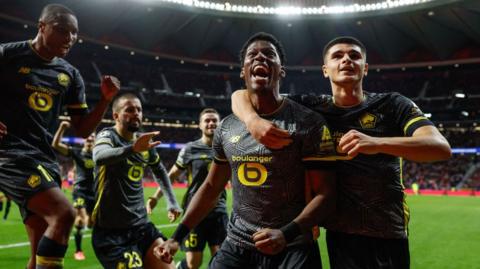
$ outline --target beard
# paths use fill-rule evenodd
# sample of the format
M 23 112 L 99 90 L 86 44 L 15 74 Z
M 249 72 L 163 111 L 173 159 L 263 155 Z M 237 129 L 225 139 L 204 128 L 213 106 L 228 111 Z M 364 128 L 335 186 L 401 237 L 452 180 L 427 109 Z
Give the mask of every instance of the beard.
M 139 131 L 140 127 L 139 125 L 128 125 L 127 128 L 128 131 L 133 133 Z

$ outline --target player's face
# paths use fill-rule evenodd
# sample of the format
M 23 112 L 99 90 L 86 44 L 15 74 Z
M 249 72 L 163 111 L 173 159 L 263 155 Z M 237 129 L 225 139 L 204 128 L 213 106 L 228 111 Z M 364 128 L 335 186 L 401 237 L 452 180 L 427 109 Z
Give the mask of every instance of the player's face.
M 68 14 L 63 15 L 59 16 L 54 20 L 50 22 L 40 22 L 39 26 L 43 37 L 43 41 L 42 45 L 45 49 L 50 55 L 48 56 L 65 57 L 71 48 L 77 40 L 78 30 L 78 22 L 75 16 Z
M 324 76 L 330 79 L 334 84 L 354 84 L 361 83 L 363 76 L 367 74 L 368 69 L 368 65 L 366 62 L 365 55 L 363 55 L 359 46 L 352 44 L 346 44 L 340 43 L 333 46 L 328 50 L 324 60 L 323 70 Z
M 214 133 L 214 129 L 215 130 L 220 119 L 219 120 L 219 115 L 215 113 L 206 113 L 204 114 L 203 114 L 200 120 L 199 127 L 201 129 L 202 133 L 208 137 L 213 137 Z
M 142 122 L 143 115 L 142 110 L 142 106 L 140 100 L 136 98 L 132 99 L 126 99 L 120 100 L 119 111 L 114 113 L 114 118 L 117 124 L 119 124 L 121 128 L 130 132 L 134 132 L 138 131 L 141 126 Z
M 84 149 L 87 151 L 92 151 L 94 143 L 95 138 L 95 134 L 93 133 L 85 140 L 84 145 Z
M 250 44 L 247 48 L 245 55 L 244 62 L 240 76 L 245 82 L 247 89 L 255 91 L 270 91 L 279 88 L 281 78 L 285 77 L 284 67 L 281 65 L 281 61 L 278 53 L 274 45 L 267 41 L 259 40 Z

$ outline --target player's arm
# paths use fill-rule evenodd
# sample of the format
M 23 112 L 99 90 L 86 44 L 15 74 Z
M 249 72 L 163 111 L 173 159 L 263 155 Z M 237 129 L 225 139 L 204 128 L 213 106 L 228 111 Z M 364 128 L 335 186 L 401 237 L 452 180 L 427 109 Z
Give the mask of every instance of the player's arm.
M 102 96 L 100 100 L 95 107 L 91 112 L 85 115 L 71 115 L 71 122 L 76 132 L 76 134 L 84 138 L 88 137 L 96 128 L 100 122 L 104 115 L 110 103 L 113 98 L 117 93 L 120 88 L 120 84 L 119 80 L 115 77 L 111 76 L 102 76 L 101 86 Z
M 62 140 L 65 130 L 70 127 L 70 123 L 67 121 L 62 121 L 59 127 L 56 132 L 52 141 L 52 147 L 60 153 L 65 156 L 68 156 L 69 152 L 69 147 L 65 144 L 60 141 Z
M 339 146 L 342 151 L 348 153 L 349 156 L 354 157 L 360 153 L 367 154 L 373 154 L 382 153 L 402 157 L 409 160 L 417 162 L 427 162 L 445 160 L 451 157 L 451 149 L 449 143 L 436 127 L 427 124 L 416 129 L 410 137 L 372 137 L 355 130 L 351 130 L 344 135 L 339 142 Z
M 181 241 L 189 232 L 193 228 L 201 222 L 215 206 L 220 195 L 228 181 L 231 171 L 228 163 L 213 162 L 205 181 L 193 197 L 181 222 L 170 239 L 169 239 L 153 250 L 156 256 L 165 262 L 169 263 L 178 249 Z
M 257 231 L 253 236 L 253 240 L 257 249 L 261 252 L 270 255 L 276 254 L 280 252 L 292 241 L 301 234 L 310 233 L 313 227 L 325 221 L 335 210 L 335 197 L 336 191 L 335 178 L 335 174 L 333 170 L 318 170 L 308 169 L 305 175 L 306 185 L 310 187 L 311 192 L 313 196 L 301 213 L 291 222 L 279 229 L 273 229 L 267 228 Z
M 159 189 L 163 191 L 167 199 L 167 210 L 169 213 L 168 217 L 172 223 L 176 218 L 180 215 L 182 211 L 176 200 L 171 183 L 171 181 L 164 166 L 160 160 L 156 166 L 152 167 L 152 171 L 154 175 L 154 178 L 159 185 Z
M 163 196 L 163 192 L 161 187 L 158 187 L 154 194 L 147 199 L 146 209 L 148 214 L 151 214 L 153 210 L 156 206 L 158 202 L 159 199 Z M 176 165 L 173 165 L 169 171 L 168 173 L 168 177 L 170 178 L 172 182 L 177 181 L 180 176 L 182 172 L 181 168 L 180 170 Z
M 247 90 L 237 90 L 231 95 L 232 109 L 233 113 L 242 121 L 245 123 L 248 130 L 256 140 L 268 147 L 274 149 L 279 149 L 284 147 L 292 142 L 289 133 L 285 130 L 278 128 L 275 124 L 260 117 L 254 109 L 249 98 Z
M 159 134 L 159 132 L 148 132 L 150 133 L 145 133 L 138 137 L 132 145 L 121 147 L 114 147 L 110 143 L 106 143 L 96 144 L 93 150 L 93 158 L 94 162 L 98 165 L 107 165 L 115 163 L 123 160 L 132 154 L 140 152 L 146 151 L 160 144 L 160 141 L 151 141 L 152 137 L 153 137 Z

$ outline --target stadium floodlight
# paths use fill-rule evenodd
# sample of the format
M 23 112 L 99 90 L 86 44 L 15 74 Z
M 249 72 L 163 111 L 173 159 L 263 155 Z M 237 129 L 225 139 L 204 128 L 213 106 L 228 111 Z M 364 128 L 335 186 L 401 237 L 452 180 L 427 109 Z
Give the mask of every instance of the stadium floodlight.
M 458 98 L 465 98 L 466 97 L 465 93 L 457 92 L 456 94 L 455 92 L 455 97 Z
M 325 5 L 317 6 L 273 6 L 251 5 L 238 5 L 234 3 L 217 1 L 215 2 L 196 0 L 149 0 L 154 1 L 163 2 L 202 9 L 234 13 L 259 14 L 282 15 L 316 15 L 339 14 L 347 14 L 383 10 L 422 4 L 440 0 L 379 0 L 376 2 L 365 4 L 357 3 L 345 5 L 333 5 L 329 6 Z M 147 1 L 145 0 L 136 0 L 139 1 Z

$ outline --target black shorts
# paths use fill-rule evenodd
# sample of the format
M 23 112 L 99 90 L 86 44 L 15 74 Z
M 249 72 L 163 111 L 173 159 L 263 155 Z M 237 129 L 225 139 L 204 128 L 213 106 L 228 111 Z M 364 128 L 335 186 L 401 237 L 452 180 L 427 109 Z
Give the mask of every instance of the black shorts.
M 28 217 L 34 213 L 29 211 L 27 207 L 29 199 L 36 194 L 51 188 L 60 188 L 61 184 L 61 179 L 59 174 L 51 169 L 46 168 L 54 164 L 44 165 L 37 163 L 27 163 L 23 164 L 15 163 L 5 163 L 0 166 L 0 189 L 8 196 L 18 204 L 24 223 Z
M 408 269 L 410 266 L 410 260 L 408 239 L 387 239 L 364 236 L 331 231 L 327 230 L 326 238 L 331 269 L 374 269 L 378 268 L 399 269 Z
M 83 208 L 85 208 L 88 214 L 91 215 L 93 211 L 95 204 L 95 199 L 92 195 L 88 195 L 84 192 L 80 190 L 74 189 L 72 194 L 73 198 L 73 206 L 78 209 Z
M 114 229 L 102 228 L 95 226 L 92 233 L 92 243 L 96 256 L 105 269 L 130 268 L 134 268 L 139 269 L 143 268 L 143 263 L 144 257 L 152 244 L 159 238 L 166 240 L 165 236 L 150 222 L 148 223 L 128 229 Z
M 282 252 L 276 255 L 267 255 L 263 254 L 258 251 L 244 248 L 238 246 L 226 239 L 223 243 L 220 249 L 212 258 L 209 265 L 209 269 L 245 269 L 243 268 L 255 269 L 321 269 L 322 267 L 318 245 L 316 241 L 309 244 L 289 247 Z
M 186 252 L 189 251 L 199 251 L 203 252 L 203 251 L 207 242 L 209 246 L 221 245 L 224 240 L 226 236 L 227 229 L 228 217 L 227 213 L 214 213 L 205 219 L 198 225 L 190 231 L 189 235 L 182 240 L 181 249 Z

